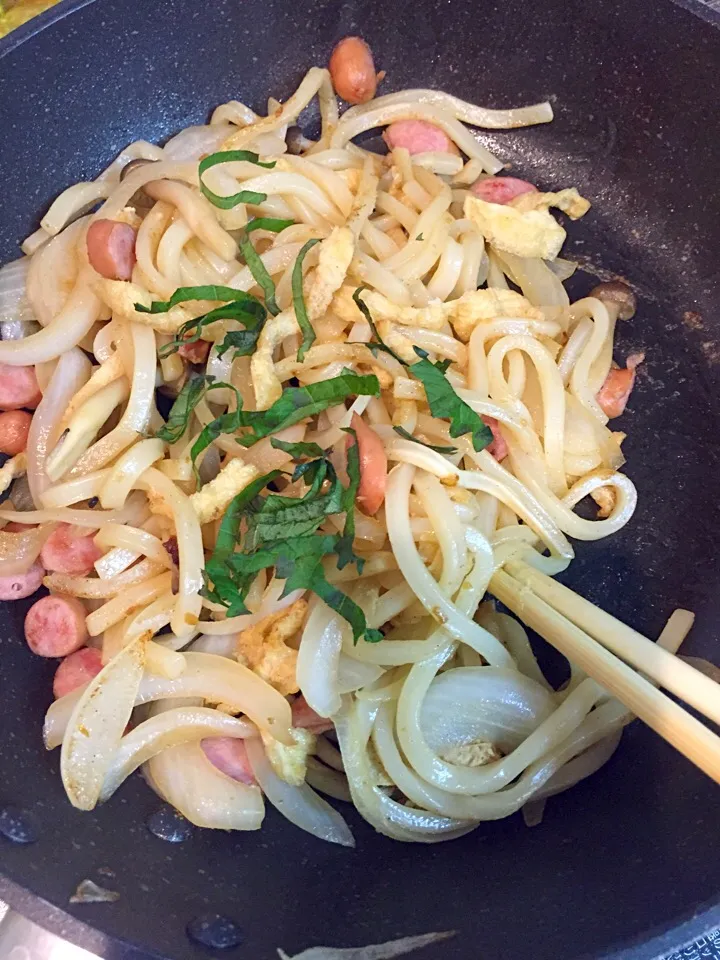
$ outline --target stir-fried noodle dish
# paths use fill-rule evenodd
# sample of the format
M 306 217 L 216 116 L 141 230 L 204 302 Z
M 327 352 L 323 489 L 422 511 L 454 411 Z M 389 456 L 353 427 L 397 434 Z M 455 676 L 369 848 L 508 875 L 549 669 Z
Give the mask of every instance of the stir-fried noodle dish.
M 162 146 L 134 141 L 93 181 L 73 184 L 53 202 L 17 260 L 0 269 L 0 448 L 8 456 L 0 471 L 0 598 L 21 599 L 47 587 L 26 613 L 25 638 L 33 654 L 60 659 L 45 725 L 46 748 L 60 747 L 61 776 L 71 804 L 91 811 L 140 767 L 150 787 L 195 825 L 232 830 L 258 830 L 268 801 L 299 827 L 325 840 L 353 845 L 338 800 L 351 803 L 374 828 L 399 841 L 447 840 L 522 809 L 529 823 L 539 821 L 545 800 L 594 772 L 611 756 L 632 713 L 576 665 L 557 691 L 541 672 L 523 625 L 503 610 L 519 608 L 532 576 L 551 577 L 570 566 L 576 543 L 616 534 L 633 516 L 637 491 L 622 469 L 624 435 L 608 423 L 624 411 L 642 355 L 613 359 L 615 334 L 636 310 L 633 292 L 622 281 L 604 282 L 571 304 L 564 285 L 575 265 L 560 256 L 567 229 L 591 207 L 572 185 L 552 184 L 552 193 L 512 176 L 473 131 L 548 123 L 553 115 L 548 102 L 495 111 L 439 91 L 416 89 L 379 95 L 371 52 L 359 38 L 345 38 L 325 69 L 313 66 L 284 105 L 270 97 L 265 116 L 234 100 L 217 107 L 208 125 L 188 127 Z M 321 120 L 318 140 L 306 137 L 297 118 L 317 98 Z M 366 150 L 368 130 L 382 133 L 386 153 Z M 665 635 L 666 650 L 678 647 L 683 624 Z M 581 518 L 574 507 L 589 496 L 596 502 Z M 341 112 L 335 92 L 353 105 Z

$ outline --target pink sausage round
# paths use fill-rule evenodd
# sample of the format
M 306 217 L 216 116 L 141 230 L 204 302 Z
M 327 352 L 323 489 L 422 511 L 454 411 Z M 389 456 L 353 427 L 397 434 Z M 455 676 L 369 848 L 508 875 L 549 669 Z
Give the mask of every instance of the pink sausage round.
M 352 418 L 351 425 L 356 432 L 359 451 L 360 480 L 357 496 L 357 505 L 367 516 L 376 514 L 384 501 L 387 476 L 387 457 L 382 441 L 376 432 L 355 413 Z M 348 448 L 354 443 L 351 435 L 348 439 Z
M 45 542 L 41 552 L 41 560 L 46 569 L 51 571 L 70 575 L 83 576 L 88 574 L 92 569 L 95 562 L 103 555 L 103 551 L 98 548 L 94 542 L 92 535 L 80 536 L 72 534 L 70 525 L 61 523 Z
M 490 429 L 493 435 L 493 440 L 486 448 L 489 453 L 499 462 L 503 460 L 507 455 L 509 451 L 506 441 L 499 429 L 499 424 L 498 420 L 490 416 L 482 415 L 482 420 Z
M 192 363 L 198 364 L 206 362 L 210 349 L 211 345 L 208 341 L 199 340 L 192 343 L 185 344 L 179 348 L 178 353 L 185 359 Z
M 320 734 L 328 731 L 334 728 L 332 720 L 323 717 L 316 713 L 308 704 L 304 697 L 300 694 L 291 705 L 292 715 L 292 726 L 307 729 L 313 733 Z
M 127 224 L 108 219 L 101 219 L 93 222 L 88 229 L 86 238 L 88 258 L 91 265 L 102 277 L 114 280 L 130 280 L 136 260 L 135 248 L 136 231 Z
M 383 138 L 390 149 L 401 148 L 406 148 L 411 155 L 428 152 L 445 152 L 458 153 L 457 148 L 453 142 L 442 129 L 424 120 L 400 120 L 389 125 L 383 134 Z
M 0 413 L 0 452 L 13 456 L 17 455 L 26 449 L 32 415 L 24 410 L 12 410 Z
M 201 740 L 201 746 L 207 758 L 219 771 L 235 780 L 248 784 L 255 784 L 256 781 L 248 758 L 244 740 L 230 737 L 213 737 Z
M 58 699 L 85 685 L 99 673 L 103 668 L 101 652 L 95 648 L 83 647 L 63 659 L 56 671 L 53 682 L 53 696 Z
M 33 366 L 16 366 L 0 363 L 0 410 L 15 410 L 25 407 L 33 409 L 37 406 L 42 398 Z
M 33 653 L 45 657 L 65 657 L 80 649 L 85 643 L 88 637 L 85 619 L 86 611 L 81 601 L 74 597 L 55 595 L 51 595 L 42 598 L 34 603 L 26 615 L 24 627 L 26 640 Z
M 470 188 L 470 193 L 487 202 L 504 205 L 508 204 L 517 197 L 530 192 L 537 192 L 537 188 L 532 184 L 520 179 L 512 177 L 490 177 L 476 181 Z
M 22 599 L 30 596 L 41 586 L 45 571 L 42 565 L 36 561 L 26 573 L 3 577 L 0 577 L 0 600 L 13 600 Z

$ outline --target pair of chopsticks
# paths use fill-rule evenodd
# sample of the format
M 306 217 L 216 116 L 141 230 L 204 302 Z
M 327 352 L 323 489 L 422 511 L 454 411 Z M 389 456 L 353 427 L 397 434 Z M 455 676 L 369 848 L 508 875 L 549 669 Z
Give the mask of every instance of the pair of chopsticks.
M 524 622 L 625 705 L 633 713 L 713 779 L 720 784 L 720 738 L 657 687 L 663 687 L 715 723 L 720 723 L 720 685 L 669 651 L 600 609 L 553 579 L 520 560 L 510 560 L 492 576 L 489 591 Z

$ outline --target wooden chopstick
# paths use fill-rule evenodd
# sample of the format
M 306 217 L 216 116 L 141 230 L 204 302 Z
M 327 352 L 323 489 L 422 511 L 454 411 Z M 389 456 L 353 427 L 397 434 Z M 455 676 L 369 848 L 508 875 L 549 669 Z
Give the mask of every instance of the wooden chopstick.
M 534 593 L 528 585 L 516 580 L 505 571 L 499 570 L 491 579 L 489 589 L 504 605 L 628 707 L 632 712 L 715 781 L 720 784 L 720 738 L 616 656 Z
M 535 594 L 623 660 L 640 670 L 656 683 L 679 697 L 715 723 L 720 723 L 720 685 L 689 664 L 540 571 L 521 561 L 509 561 L 505 568 L 514 578 L 530 587 Z

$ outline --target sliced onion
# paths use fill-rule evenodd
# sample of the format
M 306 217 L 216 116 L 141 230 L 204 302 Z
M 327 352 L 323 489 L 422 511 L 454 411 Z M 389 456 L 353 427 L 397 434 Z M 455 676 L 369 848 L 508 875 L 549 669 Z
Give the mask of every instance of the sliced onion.
M 421 715 L 421 730 L 428 744 L 436 753 L 442 753 L 451 747 L 479 740 L 486 740 L 496 745 L 506 753 L 516 748 L 555 710 L 557 705 L 552 694 L 537 682 L 516 671 L 484 666 L 480 667 L 459 667 L 438 675 L 432 682 L 423 703 Z
M 352 799 L 345 776 L 337 770 L 330 768 L 313 757 L 308 757 L 306 778 L 309 785 L 313 788 L 335 799 L 350 803 Z
M 377 664 L 358 660 L 341 653 L 339 658 L 337 683 L 340 694 L 346 694 L 367 686 L 380 678 L 385 672 L 383 668 Z
M 186 670 L 175 680 L 149 675 L 144 676 L 136 695 L 135 705 L 166 699 L 197 697 L 209 702 L 226 704 L 234 713 L 244 713 L 262 730 L 286 744 L 294 743 L 290 733 L 291 711 L 289 703 L 281 694 L 255 674 L 240 664 L 212 654 L 189 652 L 185 654 Z M 56 700 L 50 707 L 45 718 L 44 737 L 46 748 L 53 749 L 62 741 L 68 721 L 76 704 L 87 687 Z
M 234 780 L 217 770 L 206 757 L 199 742 L 188 742 L 169 747 L 151 758 L 145 765 L 146 778 L 154 790 L 192 823 L 202 828 L 233 830 L 259 830 L 264 817 L 264 804 L 262 794 L 258 787 L 244 784 Z M 151 712 L 152 718 L 159 718 L 164 712 L 173 710 L 173 703 L 156 704 Z
M 33 564 L 39 555 L 43 545 L 55 527 L 54 523 L 47 523 L 37 527 L 30 528 L 26 531 L 16 533 L 0 531 L 0 577 L 14 576 L 26 573 Z
M 227 715 L 217 710 L 199 706 L 175 707 L 171 701 L 171 707 L 149 718 L 123 737 L 105 778 L 100 795 L 100 802 L 106 801 L 137 768 L 165 749 L 187 743 L 193 743 L 210 736 L 237 737 L 249 737 L 257 734 L 256 728 L 250 723 Z
M 62 418 L 72 397 L 89 379 L 92 368 L 90 362 L 84 352 L 78 348 L 73 348 L 60 357 L 47 389 L 33 417 L 28 437 L 27 451 L 28 463 L 27 476 L 33 500 L 37 504 L 41 504 L 41 495 L 50 485 L 50 480 L 45 471 L 45 464 L 48 454 L 54 447 L 58 440 Z
M 28 301 L 32 308 L 34 317 L 43 328 L 49 325 L 65 305 L 78 273 L 77 243 L 87 227 L 87 218 L 74 223 L 57 236 L 55 236 L 28 260 L 27 285 L 26 289 Z
M 292 786 L 277 776 L 266 757 L 264 746 L 259 738 L 246 740 L 247 753 L 254 774 L 268 801 L 293 824 L 323 840 L 354 848 L 355 844 L 353 836 L 341 815 L 306 784 L 299 786 Z
M 234 659 L 237 648 L 237 634 L 213 635 L 209 635 L 203 634 L 192 642 L 189 650 L 195 652 L 211 654 L 232 659 Z
M 343 631 L 348 625 L 322 601 L 317 601 L 310 615 L 303 632 L 299 648 L 296 671 L 297 681 L 309 706 L 322 717 L 330 717 L 340 709 L 341 701 L 338 686 L 338 664 L 343 641 Z
M 0 268 L 0 330 L 3 339 L 18 339 L 19 337 L 11 335 L 13 331 L 22 329 L 22 325 L 35 324 L 36 318 L 26 294 L 26 288 L 30 257 L 24 257 L 7 264 Z
M 236 128 L 230 124 L 220 124 L 216 125 L 200 125 L 188 127 L 167 141 L 163 148 L 163 159 L 181 162 L 199 161 L 203 154 L 208 154 L 216 152 L 224 141 Z
M 105 777 L 131 715 L 144 669 L 145 657 L 145 640 L 139 637 L 122 650 L 84 689 L 69 720 L 67 731 L 63 739 L 61 754 L 61 770 L 62 780 L 71 803 L 80 810 L 92 810 L 97 803 Z

